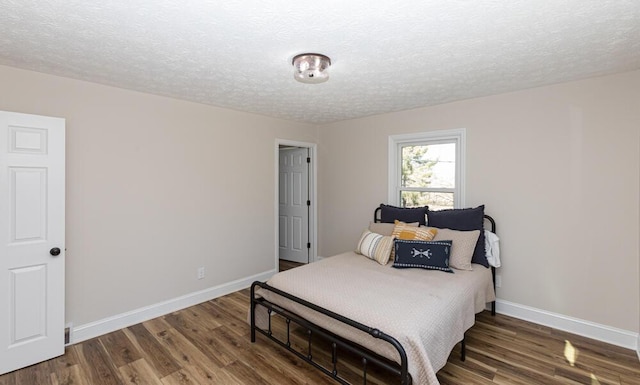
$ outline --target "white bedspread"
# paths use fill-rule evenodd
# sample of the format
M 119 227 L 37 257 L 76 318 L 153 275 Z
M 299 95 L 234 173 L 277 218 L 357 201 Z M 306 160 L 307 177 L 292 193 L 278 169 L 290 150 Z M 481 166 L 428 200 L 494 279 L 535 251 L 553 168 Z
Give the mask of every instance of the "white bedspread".
M 408 357 L 408 368 L 415 384 L 439 384 L 435 373 L 444 366 L 453 347 L 463 339 L 464 332 L 475 323 L 475 313 L 482 311 L 495 297 L 490 269 L 478 265 L 471 271 L 455 270 L 455 274 L 421 269 L 394 269 L 390 264 L 383 266 L 352 251 L 277 274 L 269 280 L 268 284 L 332 311 L 371 327 L 376 328 L 397 339 L 405 349 Z M 269 292 L 259 291 L 266 299 L 292 311 L 312 322 L 394 361 L 399 362 L 399 356 L 391 345 Z

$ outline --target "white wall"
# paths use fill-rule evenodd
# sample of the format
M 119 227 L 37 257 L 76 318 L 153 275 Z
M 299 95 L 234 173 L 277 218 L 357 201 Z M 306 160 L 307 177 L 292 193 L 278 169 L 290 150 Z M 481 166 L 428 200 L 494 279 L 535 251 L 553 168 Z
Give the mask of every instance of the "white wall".
M 387 199 L 387 143 L 389 135 L 461 127 L 467 128 L 467 205 L 487 204 L 487 211 L 497 219 L 503 254 L 501 299 L 631 331 L 639 331 L 640 187 L 640 75 L 638 71 L 316 127 L 1 66 L 0 83 L 6 91 L 0 97 L 0 110 L 65 117 L 67 124 L 67 321 L 81 325 L 274 269 L 274 138 L 318 143 L 319 255 L 329 256 L 352 248 L 362 230 L 371 219 L 373 208 Z M 206 266 L 208 276 L 199 282 L 195 277 L 197 266 Z
M 371 219 L 373 210 L 379 203 L 387 201 L 387 145 L 388 135 L 465 127 L 467 131 L 467 206 L 486 204 L 487 212 L 497 220 L 503 257 L 502 284 L 497 297 L 507 301 L 629 331 L 639 331 L 639 193 L 640 71 L 626 73 L 395 113 L 330 124 L 320 128 L 319 181 L 320 255 L 329 256 L 354 248 L 359 235 Z
M 0 66 L 0 82 L 4 91 L 0 96 L 0 109 L 4 110 L 66 118 L 67 126 L 67 270 L 67 322 L 82 325 L 228 282 L 274 269 L 274 214 L 275 190 L 274 151 L 276 138 L 316 142 L 316 127 L 280 120 L 27 71 Z M 206 279 L 196 281 L 196 270 L 200 265 L 206 268 Z

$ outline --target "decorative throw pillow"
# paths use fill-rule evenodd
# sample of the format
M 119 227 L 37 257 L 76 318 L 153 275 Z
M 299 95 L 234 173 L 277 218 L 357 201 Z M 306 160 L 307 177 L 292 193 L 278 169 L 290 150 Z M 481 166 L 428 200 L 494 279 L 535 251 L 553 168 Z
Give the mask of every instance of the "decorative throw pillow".
M 433 239 L 437 233 L 437 229 L 429 227 L 422 226 L 418 227 L 412 226 L 406 223 L 396 220 L 392 236 L 397 239 L 412 240 L 418 240 L 429 241 Z M 395 254 L 395 248 L 392 248 L 391 253 L 391 258 L 393 261 Z
M 475 208 L 457 209 L 434 211 L 427 211 L 427 222 L 429 227 L 446 228 L 454 230 L 468 231 L 473 230 L 480 230 L 480 234 L 477 241 L 471 262 L 480 264 L 486 267 L 490 267 L 486 257 L 484 231 L 484 204 Z
M 452 244 L 449 263 L 450 267 L 461 270 L 472 270 L 471 261 L 480 232 L 479 230 L 466 231 L 462 231 L 447 229 L 439 229 L 436 235 L 433 239 L 433 241 L 438 241 L 451 240 Z
M 449 260 L 452 241 L 429 241 L 405 240 L 397 239 L 394 241 L 395 257 L 393 264 L 393 268 L 420 268 L 438 270 L 453 273 L 453 271 L 449 266 Z
M 370 222 L 369 227 L 369 231 L 379 234 L 387 236 L 391 236 L 395 227 L 395 223 L 382 223 Z M 415 222 L 411 223 L 407 223 L 407 225 L 415 227 L 419 226 L 419 222 Z
M 385 236 L 365 230 L 360 239 L 357 246 L 356 253 L 361 254 L 369 258 L 374 260 L 384 266 L 389 260 L 391 251 L 393 247 L 393 242 L 394 238 L 390 236 Z
M 394 223 L 395 219 L 406 223 L 417 222 L 421 225 L 425 225 L 426 221 L 425 217 L 429 206 L 410 208 L 399 207 L 382 204 L 380 206 L 381 210 L 381 214 L 380 218 L 382 223 Z
M 424 226 L 416 227 L 406 223 L 398 221 L 395 221 L 395 225 L 393 231 L 391 235 L 397 238 L 407 240 L 418 240 L 429 241 L 433 239 L 437 233 L 438 229 L 431 227 L 426 227 Z

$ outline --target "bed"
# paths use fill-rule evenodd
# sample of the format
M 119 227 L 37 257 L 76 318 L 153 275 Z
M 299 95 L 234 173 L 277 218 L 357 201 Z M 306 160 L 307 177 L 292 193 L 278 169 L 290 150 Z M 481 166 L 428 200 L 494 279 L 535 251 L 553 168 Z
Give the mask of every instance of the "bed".
M 251 341 L 255 343 L 257 331 L 311 364 L 340 383 L 349 384 L 338 369 L 339 351 L 346 351 L 361 357 L 364 384 L 371 366 L 381 368 L 394 374 L 400 384 L 439 384 L 435 373 L 444 366 L 454 346 L 462 342 L 461 354 L 464 361 L 464 333 L 475 323 L 475 314 L 485 309 L 487 303 L 492 303 L 492 313 L 495 312 L 494 269 L 474 264 L 471 270 L 457 270 L 452 274 L 436 270 L 392 268 L 390 264 L 380 264 L 354 252 L 346 252 L 314 263 L 276 274 L 266 283 L 255 281 L 251 288 L 250 322 L 251 326 Z M 331 357 L 329 365 L 318 363 L 311 353 L 312 336 L 320 336 L 326 341 Z M 309 344 L 307 352 L 292 348 L 290 336 L 291 322 L 307 330 Z M 276 314 L 286 319 L 286 335 L 282 338 L 275 336 L 272 327 L 272 319 Z M 483 214 L 490 224 L 495 234 L 495 221 Z M 379 209 L 373 219 L 380 221 Z

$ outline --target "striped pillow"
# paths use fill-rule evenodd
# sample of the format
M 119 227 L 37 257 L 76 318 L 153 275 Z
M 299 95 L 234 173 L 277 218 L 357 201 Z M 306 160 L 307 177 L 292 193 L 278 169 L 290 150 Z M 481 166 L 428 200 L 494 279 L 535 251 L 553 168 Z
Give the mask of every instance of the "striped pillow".
M 411 226 L 403 222 L 396 220 L 394 229 L 392 233 L 392 237 L 399 239 L 408 240 L 413 240 L 430 241 L 434 238 L 437 233 L 438 229 L 431 227 L 426 227 L 422 226 L 418 227 Z M 393 247 L 391 250 L 391 259 L 395 259 L 395 250 Z
M 363 233 L 357 246 L 356 253 L 361 254 L 373 260 L 384 266 L 389 260 L 392 248 L 393 248 L 393 242 L 394 238 L 391 236 L 385 236 L 365 230 Z

